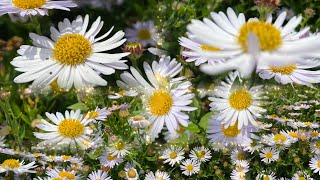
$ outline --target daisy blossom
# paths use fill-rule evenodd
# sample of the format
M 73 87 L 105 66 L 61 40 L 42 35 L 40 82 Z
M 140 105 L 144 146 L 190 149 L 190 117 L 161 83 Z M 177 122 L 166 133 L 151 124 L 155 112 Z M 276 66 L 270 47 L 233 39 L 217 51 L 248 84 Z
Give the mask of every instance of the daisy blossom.
M 312 158 L 310 161 L 309 166 L 313 171 L 314 173 L 318 173 L 320 176 L 320 156 L 319 156 Z
M 56 178 L 67 179 L 79 180 L 81 179 L 80 176 L 76 175 L 77 174 L 76 172 L 72 170 L 72 171 L 60 170 L 57 168 L 53 169 L 48 169 L 46 172 L 47 175 L 52 179 Z
M 176 164 L 178 164 L 185 158 L 184 155 L 185 154 L 181 147 L 170 146 L 170 147 L 164 150 L 161 156 L 161 159 L 165 159 L 164 162 L 165 163 L 167 163 L 173 167 Z
M 260 160 L 266 163 L 270 163 L 277 160 L 278 158 L 279 160 L 279 151 L 274 148 L 266 147 L 268 148 L 265 148 L 261 149 L 260 157 L 264 159 Z
M 36 15 L 42 15 L 40 16 L 48 15 L 48 10 L 53 9 L 57 9 L 69 11 L 71 10 L 68 8 L 76 7 L 77 5 L 71 1 L 62 1 L 42 0 L 2 0 L 2 2 L 0 2 L 0 16 L 6 14 L 18 14 L 23 17 L 26 16 L 31 15 L 35 16 Z
M 191 150 L 190 155 L 189 155 L 191 160 L 199 161 L 200 162 L 206 162 L 210 160 L 212 156 L 211 157 L 211 153 L 209 149 L 204 147 L 205 146 L 200 146 L 202 147 L 196 147 Z
M 75 111 L 71 111 L 66 111 L 64 116 L 59 111 L 55 114 L 46 113 L 46 116 L 54 123 L 52 124 L 43 119 L 41 120 L 42 124 L 38 124 L 37 127 L 42 130 L 47 132 L 42 133 L 38 132 L 34 132 L 34 134 L 37 138 L 45 140 L 40 144 L 52 144 L 65 145 L 73 147 L 77 144 L 83 149 L 85 149 L 91 146 L 91 141 L 90 137 L 92 133 L 92 129 L 86 125 L 90 122 L 85 119 L 83 119 L 83 115 L 80 114 L 80 110 Z
M 279 133 L 277 134 L 273 134 L 263 135 L 262 138 L 262 143 L 266 144 L 270 146 L 277 147 L 281 149 L 284 149 L 290 146 L 292 142 L 293 141 L 286 136 L 286 135 Z
M 131 146 L 125 142 L 121 140 L 118 140 L 118 141 L 112 144 L 111 145 L 109 149 L 110 153 L 112 153 L 113 156 L 117 156 L 118 158 L 122 158 L 126 156 L 126 155 L 130 153 L 128 150 L 132 147 Z
M 125 167 L 125 172 L 126 176 L 125 179 L 130 180 L 137 180 L 139 179 L 139 175 L 136 168 L 135 169 L 135 164 L 129 163 L 127 163 Z
M 98 120 L 105 121 L 108 116 L 112 114 L 111 113 L 107 108 L 103 108 L 101 109 L 97 107 L 94 111 L 91 111 L 87 112 L 84 118 L 90 121 L 96 122 L 96 120 Z
M 275 173 L 271 172 L 273 173 L 261 173 L 257 175 L 256 179 L 258 180 L 263 179 L 264 180 L 265 179 L 272 180 L 276 180 L 277 178 L 276 179 Z
M 126 34 L 126 38 L 127 37 L 129 42 L 138 42 L 142 44 L 145 48 L 148 45 L 156 46 L 156 30 L 152 21 L 146 21 L 144 22 L 138 22 L 134 24 L 132 28 L 128 28 L 125 30 Z
M 247 21 L 243 13 L 237 15 L 232 8 L 228 8 L 226 14 L 222 12 L 212 12 L 211 15 L 212 20 L 204 17 L 203 21 L 197 20 L 193 20 L 187 27 L 188 31 L 187 35 L 191 40 L 195 41 L 199 44 L 209 47 L 204 50 L 195 50 L 204 57 L 211 58 L 225 59 L 225 63 L 217 65 L 202 65 L 201 69 L 205 72 L 211 74 L 218 74 L 222 72 L 237 69 L 240 73 L 242 77 L 249 77 L 255 70 L 258 64 L 265 61 L 269 65 L 283 65 L 310 57 L 316 58 L 320 55 L 316 53 L 320 45 L 318 41 L 319 37 L 318 34 L 311 37 L 301 37 L 311 29 L 308 26 L 297 32 L 295 30 L 302 20 L 301 16 L 293 17 L 283 26 L 287 14 L 283 11 L 272 24 L 273 20 L 272 14 L 268 16 L 265 21 L 261 21 L 257 18 L 253 18 Z M 190 52 L 191 56 L 195 52 Z
M 119 31 L 106 41 L 101 41 L 111 33 L 113 27 L 106 33 L 100 37 L 96 37 L 100 31 L 104 23 L 99 16 L 87 32 L 89 17 L 87 14 L 84 19 L 80 15 L 75 20 L 71 22 L 67 19 L 59 23 L 58 30 L 51 26 L 51 39 L 33 33 L 29 34 L 34 46 L 26 45 L 22 45 L 18 51 L 19 56 L 15 58 L 11 63 L 15 68 L 15 70 L 23 73 L 15 78 L 13 82 L 22 83 L 33 81 L 32 86 L 37 89 L 41 89 L 47 86 L 56 80 L 59 87 L 63 89 L 70 89 L 73 85 L 77 89 L 85 88 L 98 85 L 103 86 L 107 86 L 107 81 L 100 77 L 99 74 L 109 75 L 114 73 L 116 69 L 127 69 L 126 60 L 119 60 L 130 53 L 125 53 L 109 54 L 104 52 L 121 46 L 127 39 L 122 39 L 125 32 Z
M 30 163 L 25 165 L 24 161 L 20 162 L 18 161 L 20 160 L 12 159 L 7 159 L 1 164 L 0 169 L 0 173 L 6 172 L 9 173 L 9 171 L 13 171 L 15 174 L 30 173 L 37 173 L 33 169 L 38 166 L 36 166 L 34 161 Z
M 107 173 L 100 170 L 92 172 L 88 175 L 88 176 L 87 180 L 112 180 L 110 177 L 109 178 Z
M 299 172 L 296 172 L 293 176 L 291 180 L 314 180 L 314 179 L 310 177 L 310 176 L 307 172 L 301 171 L 297 171 Z
M 131 125 L 133 127 L 140 128 L 144 128 L 149 125 L 149 121 L 148 121 L 142 116 L 137 115 L 132 117 L 128 120 L 129 125 Z
M 222 82 L 221 85 L 216 88 L 214 92 L 214 97 L 209 97 L 210 102 L 211 111 L 217 111 L 219 112 L 215 118 L 219 121 L 223 121 L 225 128 L 232 126 L 238 122 L 238 129 L 240 129 L 244 126 L 248 126 L 249 123 L 255 126 L 259 126 L 258 125 L 255 119 L 262 116 L 261 114 L 267 110 L 260 107 L 263 103 L 263 99 L 262 94 L 263 96 L 262 86 L 254 86 L 250 88 L 246 86 L 234 85 L 235 78 L 237 77 L 236 73 L 230 73 L 228 78 L 226 78 L 226 82 Z
M 167 172 L 157 171 L 155 172 L 157 173 L 150 172 L 147 174 L 146 175 L 145 180 L 170 180 L 170 177 L 168 173 Z
M 320 155 L 320 140 L 318 140 L 318 141 L 310 143 L 311 152 L 316 154 Z
M 247 162 L 247 155 L 245 151 L 241 148 L 235 148 L 231 153 L 230 159 L 231 157 L 231 162 L 235 165 L 239 165 L 245 162 Z
M 187 159 L 182 162 L 182 165 L 180 165 L 180 169 L 184 172 L 181 173 L 187 176 L 190 176 L 194 174 L 197 174 L 199 172 L 200 168 L 200 163 L 196 161 L 189 159 Z
M 117 157 L 117 155 L 112 155 L 114 154 L 108 151 L 106 151 L 102 154 L 103 155 L 99 157 L 100 163 L 104 166 L 111 168 L 111 169 L 123 161 L 122 158 Z

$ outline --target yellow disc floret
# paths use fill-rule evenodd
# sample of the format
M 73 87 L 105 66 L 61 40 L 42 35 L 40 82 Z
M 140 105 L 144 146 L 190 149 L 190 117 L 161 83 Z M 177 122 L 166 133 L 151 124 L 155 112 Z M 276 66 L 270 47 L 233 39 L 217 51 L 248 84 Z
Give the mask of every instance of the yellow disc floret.
M 125 143 L 121 141 L 120 141 L 116 143 L 115 142 L 114 146 L 116 150 L 120 150 L 119 151 L 124 149 L 125 147 Z
M 282 143 L 286 141 L 287 137 L 285 135 L 281 134 L 277 134 L 273 136 L 275 137 L 273 139 L 277 142 L 281 142 Z
M 281 32 L 273 25 L 270 23 L 265 22 L 261 21 L 252 21 L 244 24 L 241 28 L 237 40 L 240 45 L 245 53 L 248 49 L 247 38 L 250 32 L 252 32 L 255 34 L 259 41 L 259 45 L 261 50 L 266 51 L 273 51 L 278 49 L 282 44 Z
M 26 10 L 29 9 L 41 8 L 45 3 L 46 5 L 46 0 L 12 0 L 13 5 L 18 8 Z
M 175 152 L 171 152 L 169 156 L 171 158 L 169 159 L 173 159 L 177 158 L 177 153 Z
M 132 169 L 130 169 L 127 173 L 129 178 L 135 178 L 137 175 L 136 171 Z
M 153 115 L 160 116 L 167 114 L 170 110 L 173 104 L 173 100 L 171 94 L 165 90 L 159 89 L 160 90 L 156 90 L 150 97 L 148 103 L 150 111 Z
M 151 39 L 151 34 L 149 30 L 147 29 L 140 29 L 142 30 L 138 31 L 137 35 L 139 39 L 140 40 L 147 40 Z
M 238 90 L 234 90 L 236 91 L 232 92 L 229 98 L 229 102 L 231 107 L 234 109 L 238 110 L 242 110 L 247 109 L 250 105 L 251 107 L 252 101 L 252 97 L 250 93 L 246 90 L 244 89 L 240 89 Z
M 65 179 L 72 180 L 74 180 L 75 179 L 75 175 L 69 172 L 61 171 L 58 173 L 59 176 Z
M 63 136 L 69 138 L 76 138 L 81 136 L 82 135 L 83 135 L 85 128 L 83 124 L 82 124 L 80 120 L 74 119 L 65 119 L 61 121 L 58 126 L 58 132 Z
M 64 65 L 77 66 L 75 65 L 83 64 L 86 60 L 87 57 L 92 53 L 92 49 L 90 41 L 82 35 L 78 34 L 66 34 L 59 38 L 56 42 L 53 49 L 53 53 L 54 59 Z
M 18 160 L 14 159 L 8 159 L 4 161 L 1 166 L 3 168 L 7 168 L 7 167 L 12 169 L 19 168 L 20 166 L 20 162 Z
M 195 168 L 194 167 L 192 164 L 188 164 L 185 166 L 186 170 L 191 171 Z
M 231 125 L 226 128 L 225 129 L 224 124 L 222 124 L 221 129 L 221 130 L 225 137 L 226 136 L 232 138 L 238 135 L 238 134 L 242 131 L 238 129 L 238 121 L 233 125 L 231 127 Z
M 270 152 L 267 152 L 265 155 L 265 156 L 267 159 L 271 159 L 273 156 L 274 155 Z
M 289 64 L 291 65 L 279 66 L 273 66 L 269 67 L 270 70 L 275 73 L 279 73 L 283 75 L 289 75 L 293 73 L 295 69 L 296 71 L 297 67 L 295 64 Z

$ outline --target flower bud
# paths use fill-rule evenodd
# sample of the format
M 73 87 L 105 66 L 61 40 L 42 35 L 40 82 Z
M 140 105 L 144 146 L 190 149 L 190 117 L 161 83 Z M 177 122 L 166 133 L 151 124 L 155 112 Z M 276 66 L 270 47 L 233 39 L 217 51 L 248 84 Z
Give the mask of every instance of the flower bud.
M 131 60 L 136 60 L 140 58 L 142 55 L 145 49 L 143 47 L 140 43 L 136 42 L 130 42 L 126 44 L 125 45 L 123 49 L 122 47 L 123 52 L 128 52 L 132 53 L 128 56 Z

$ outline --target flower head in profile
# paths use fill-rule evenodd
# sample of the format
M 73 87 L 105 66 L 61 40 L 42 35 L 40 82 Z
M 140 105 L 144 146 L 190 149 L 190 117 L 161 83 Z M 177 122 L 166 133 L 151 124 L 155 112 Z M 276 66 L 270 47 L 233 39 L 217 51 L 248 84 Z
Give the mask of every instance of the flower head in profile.
M 36 166 L 34 161 L 28 164 L 25 164 L 24 161 L 20 161 L 16 159 L 7 159 L 3 161 L 0 167 L 0 173 L 6 172 L 9 173 L 11 171 L 15 173 L 15 174 L 30 173 L 35 173 L 37 172 L 33 169 L 38 166 Z
M 31 15 L 35 16 L 36 15 L 40 15 L 45 16 L 43 15 L 48 15 L 48 10 L 53 9 L 57 9 L 69 11 L 71 10 L 68 8 L 76 7 L 77 5 L 71 1 L 63 1 L 43 0 L 2 0 L 0 3 L 0 16 L 6 14 L 18 14 L 23 17 L 26 16 Z
M 75 180 L 79 180 L 81 179 L 79 175 L 77 175 L 77 172 L 73 171 L 74 170 L 70 171 L 63 169 L 61 170 L 57 168 L 53 169 L 48 169 L 46 172 L 47 175 L 52 179 L 65 179 L 69 180 L 70 179 Z
M 84 115 L 80 114 L 80 110 L 75 111 L 71 111 L 65 111 L 65 116 L 59 112 L 55 113 L 57 114 L 46 113 L 46 116 L 51 120 L 53 124 L 52 124 L 47 121 L 43 119 L 41 120 L 42 124 L 38 124 L 37 127 L 42 130 L 47 132 L 34 132 L 34 136 L 45 141 L 39 143 L 45 145 L 51 144 L 55 145 L 56 144 L 64 146 L 68 146 L 75 147 L 75 145 L 79 145 L 81 149 L 85 149 L 91 146 L 91 140 L 90 138 L 92 134 L 92 129 L 86 125 L 90 122 L 83 118 Z
M 73 87 L 80 89 L 95 86 L 107 86 L 107 81 L 102 78 L 99 74 L 108 75 L 115 73 L 115 69 L 127 69 L 126 60 L 119 60 L 130 53 L 116 53 L 114 54 L 105 52 L 121 46 L 127 39 L 122 39 L 125 32 L 119 31 L 109 39 L 103 41 L 111 32 L 113 27 L 106 33 L 99 37 L 96 37 L 102 28 L 104 23 L 99 16 L 89 29 L 89 17 L 87 14 L 85 18 L 78 16 L 75 20 L 71 22 L 67 19 L 59 23 L 58 29 L 51 27 L 51 39 L 30 32 L 30 37 L 33 42 L 33 46 L 27 45 L 22 45 L 18 51 L 19 56 L 10 63 L 15 67 L 15 71 L 23 72 L 13 80 L 17 83 L 33 82 L 32 87 L 36 89 L 41 89 L 51 84 L 52 82 L 57 81 L 57 85 L 61 88 L 67 90 Z

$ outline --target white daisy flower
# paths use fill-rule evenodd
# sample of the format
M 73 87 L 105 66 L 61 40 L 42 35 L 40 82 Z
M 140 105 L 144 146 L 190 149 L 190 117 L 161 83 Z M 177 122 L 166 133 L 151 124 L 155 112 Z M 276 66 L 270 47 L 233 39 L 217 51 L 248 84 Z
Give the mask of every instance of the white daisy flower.
M 281 130 L 280 133 L 280 134 L 284 134 L 287 138 L 291 139 L 292 143 L 294 143 L 298 141 L 299 139 L 299 135 L 298 131 L 288 130 L 290 131 L 286 130 L 288 131 Z
M 48 15 L 48 10 L 53 9 L 57 9 L 69 11 L 71 10 L 68 8 L 76 7 L 77 5 L 71 1 L 62 1 L 42 0 L 2 0 L 2 2 L 0 2 L 0 16 L 6 14 L 12 14 L 16 13 L 23 17 L 26 16 L 31 15 L 35 16 L 36 15 L 42 15 L 40 16 Z
M 164 150 L 161 156 L 161 159 L 165 159 L 164 162 L 165 163 L 167 163 L 173 167 L 176 164 L 178 164 L 185 158 L 184 155 L 185 154 L 182 148 L 183 147 L 174 146 L 170 146 L 170 147 Z
M 137 171 L 137 169 L 136 169 L 134 164 L 127 163 L 125 168 L 125 172 L 126 176 L 125 179 L 130 180 L 137 180 L 139 179 L 139 175 Z
M 108 151 L 105 151 L 99 158 L 101 164 L 104 166 L 111 168 L 111 169 L 122 162 L 124 160 L 121 158 L 117 157 L 117 155 L 112 155 L 114 154 Z
M 155 172 L 157 173 L 150 172 L 147 174 L 146 175 L 145 180 L 170 180 L 170 177 L 168 173 L 167 172 L 163 172 L 158 170 L 158 171 Z
M 179 125 L 186 127 L 190 124 L 189 116 L 182 111 L 190 112 L 197 108 L 187 106 L 192 103 L 191 99 L 195 96 L 193 95 L 188 88 L 191 86 L 191 82 L 187 81 L 177 84 L 177 86 L 172 86 L 170 82 L 163 82 L 157 78 L 157 73 L 154 69 L 160 70 L 162 68 L 151 68 L 145 61 L 144 66 L 145 72 L 150 82 L 150 83 L 145 80 L 138 72 L 135 68 L 131 67 L 131 74 L 127 72 L 121 74 L 121 79 L 125 82 L 117 81 L 118 86 L 123 89 L 134 89 L 138 91 L 141 95 L 146 112 L 147 118 L 150 122 L 148 133 L 152 141 L 156 138 L 161 131 L 165 125 L 172 134 L 179 129 Z M 180 69 L 174 69 L 167 74 L 175 74 L 176 71 L 180 71 Z M 153 63 L 152 67 L 156 67 L 158 63 Z M 168 85 L 164 87 L 163 84 Z
M 125 142 L 121 140 L 120 140 L 116 142 L 111 144 L 109 148 L 110 154 L 111 152 L 113 156 L 117 156 L 118 158 L 122 158 L 126 156 L 126 155 L 130 153 L 128 150 L 132 147 L 131 146 Z
M 283 149 L 289 147 L 291 145 L 292 141 L 291 139 L 287 138 L 287 136 L 283 134 L 279 133 L 277 134 L 273 134 L 263 135 L 262 138 L 262 143 L 266 144 L 270 146 L 277 147 L 281 149 Z
M 262 149 L 261 150 L 260 157 L 264 159 L 260 160 L 263 161 L 265 163 L 270 163 L 277 160 L 278 158 L 279 160 L 279 152 L 278 150 L 274 148 L 267 147 Z
M 84 118 L 89 121 L 97 122 L 95 121 L 97 120 L 106 121 L 106 119 L 110 114 L 111 116 L 111 112 L 105 108 L 99 109 L 101 108 L 95 107 L 97 108 L 93 111 L 91 111 L 87 112 Z
M 1 164 L 0 169 L 0 173 L 6 172 L 9 173 L 9 171 L 13 171 L 15 174 L 32 173 L 37 173 L 33 169 L 37 167 L 37 166 L 34 161 L 30 163 L 25 165 L 24 161 L 19 162 L 19 160 L 15 159 L 7 159 Z
M 255 126 L 259 126 L 258 125 L 255 119 L 262 116 L 261 114 L 267 110 L 260 107 L 263 103 L 263 99 L 262 94 L 263 96 L 262 86 L 254 86 L 250 88 L 245 86 L 241 86 L 233 85 L 236 77 L 236 73 L 230 73 L 228 78 L 226 78 L 226 82 L 222 82 L 221 85 L 216 88 L 214 92 L 214 97 L 209 97 L 210 102 L 211 111 L 217 111 L 220 113 L 215 117 L 219 121 L 223 121 L 225 128 L 232 126 L 238 122 L 238 129 L 240 129 L 244 126 L 248 126 L 249 123 Z
M 125 33 L 120 31 L 105 41 L 99 42 L 108 36 L 112 32 L 113 27 L 106 33 L 100 37 L 96 38 L 104 23 L 99 16 L 87 32 L 89 17 L 87 14 L 84 19 L 79 15 L 76 20 L 71 22 L 67 19 L 59 23 L 59 30 L 53 27 L 50 28 L 51 32 L 51 39 L 31 33 L 30 37 L 33 41 L 34 46 L 22 45 L 18 51 L 20 56 L 16 57 L 11 63 L 15 67 L 15 71 L 24 72 L 13 80 L 17 83 L 23 83 L 33 81 L 32 87 L 39 89 L 47 86 L 57 79 L 58 86 L 63 89 L 69 89 L 73 86 L 78 89 L 85 88 L 98 85 L 103 86 L 107 86 L 107 81 L 100 77 L 99 74 L 109 75 L 114 73 L 116 69 L 127 69 L 126 60 L 119 60 L 130 53 L 125 53 L 109 54 L 104 52 L 121 46 L 127 39 L 122 39 Z
M 192 149 L 189 156 L 191 160 L 202 162 L 206 162 L 210 160 L 212 156 L 211 157 L 211 153 L 209 149 L 204 147 L 205 146 L 200 146 L 202 147 L 196 147 Z
M 277 179 L 275 175 L 275 173 L 271 172 L 273 173 L 261 173 L 257 175 L 256 180 L 261 180 L 259 179 L 263 180 L 267 179 L 268 180 L 276 180 Z
M 314 180 L 314 179 L 310 177 L 310 176 L 307 172 L 301 171 L 296 172 L 293 176 L 292 179 L 289 180 Z
M 129 118 L 128 122 L 130 126 L 138 128 L 144 128 L 148 126 L 150 125 L 148 124 L 150 124 L 148 120 L 146 120 L 143 116 L 137 115 L 135 116 L 134 116 L 130 118 Z
M 320 156 L 319 156 L 312 158 L 310 161 L 309 166 L 314 173 L 318 173 L 320 176 Z
M 136 22 L 133 26 L 132 28 L 128 28 L 125 30 L 126 34 L 126 38 L 127 37 L 129 42 L 138 42 L 142 44 L 145 48 L 148 45 L 154 46 L 157 45 L 157 40 L 156 29 L 155 29 L 153 21 L 147 21 L 143 22 Z
M 260 137 L 256 137 L 258 138 L 249 139 L 249 140 L 244 142 L 243 149 L 246 151 L 251 153 L 252 154 L 256 151 L 258 151 L 263 147 L 265 146 L 259 141 Z
M 275 78 L 276 81 L 282 84 L 286 84 L 290 83 L 291 84 L 295 83 L 303 85 L 311 86 L 311 84 L 320 82 L 320 71 L 307 70 L 319 66 L 319 61 L 313 60 L 307 60 L 305 61 L 299 62 L 291 64 L 279 66 L 271 66 L 265 65 L 261 62 L 257 68 L 257 71 L 262 79 L 268 79 Z
M 235 146 L 239 145 L 242 146 L 248 143 L 245 143 L 251 140 L 250 139 L 251 134 L 249 130 L 253 128 L 245 127 L 247 128 L 238 129 L 238 122 L 237 122 L 233 125 L 231 125 L 226 128 L 225 129 L 225 124 L 221 121 L 217 121 L 217 117 L 212 115 L 210 121 L 209 119 L 209 124 L 207 132 L 209 134 L 207 137 L 213 145 L 214 144 L 220 144 L 224 147 Z
M 6 148 L 5 140 L 5 136 L 0 136 L 0 149 L 4 148 L 5 146 Z
M 84 116 L 80 114 L 80 110 L 75 111 L 71 110 L 72 111 L 65 111 L 65 116 L 59 112 L 55 114 L 46 113 L 46 116 L 55 124 L 52 124 L 43 119 L 41 120 L 42 124 L 38 124 L 37 127 L 42 130 L 47 132 L 42 133 L 38 132 L 34 132 L 34 134 L 37 138 L 45 140 L 39 144 L 50 144 L 65 145 L 75 147 L 76 144 L 80 146 L 80 148 L 85 149 L 91 146 L 91 141 L 90 137 L 92 133 L 92 129 L 86 125 L 90 122 L 82 118 Z
M 100 170 L 92 172 L 88 175 L 88 176 L 87 180 L 112 180 L 110 177 L 109 178 L 107 173 Z
M 81 179 L 80 176 L 78 176 L 76 172 L 72 170 L 72 171 L 60 170 L 56 168 L 54 169 L 49 169 L 46 171 L 46 175 L 47 175 L 51 178 L 53 179 L 56 178 L 66 179 L 79 180 Z
M 247 162 L 240 165 L 237 165 L 234 170 L 232 170 L 230 178 L 232 179 L 230 180 L 246 180 L 246 174 L 249 170 L 249 166 L 248 162 L 244 161 Z
M 310 143 L 311 152 L 314 153 L 318 155 L 320 155 L 320 142 L 318 139 L 318 141 Z
M 292 17 L 286 25 L 282 26 L 286 17 L 286 11 L 278 16 L 274 23 L 272 23 L 272 14 L 262 21 L 254 17 L 247 22 L 245 16 L 242 12 L 237 16 L 232 8 L 227 8 L 227 14 L 221 12 L 217 13 L 213 12 L 211 14 L 212 20 L 205 17 L 203 21 L 197 20 L 192 20 L 192 23 L 187 26 L 188 32 L 188 37 L 192 40 L 202 45 L 210 47 L 211 51 L 205 50 L 197 50 L 198 54 L 208 58 L 223 59 L 227 62 L 223 64 L 215 65 L 202 65 L 201 69 L 205 72 L 211 74 L 218 74 L 222 72 L 236 69 L 240 72 L 241 76 L 247 78 L 255 71 L 256 65 L 265 62 L 271 65 L 283 65 L 298 61 L 308 57 L 312 57 L 316 58 L 320 55 L 316 53 L 319 48 L 318 35 L 311 37 L 300 37 L 310 30 L 309 26 L 296 33 L 295 28 L 301 23 L 302 16 Z
M 320 133 L 317 131 L 316 130 L 308 132 L 309 135 L 311 139 L 319 139 L 320 135 Z
M 187 176 L 190 176 L 194 174 L 197 174 L 199 172 L 200 168 L 200 163 L 196 161 L 189 159 L 187 159 L 182 162 L 182 165 L 180 165 L 180 169 L 184 172 L 181 173 Z
M 242 148 L 235 148 L 232 152 L 230 158 L 231 158 L 231 162 L 235 165 L 239 165 L 245 162 L 247 162 L 247 155 L 245 151 L 244 152 Z

